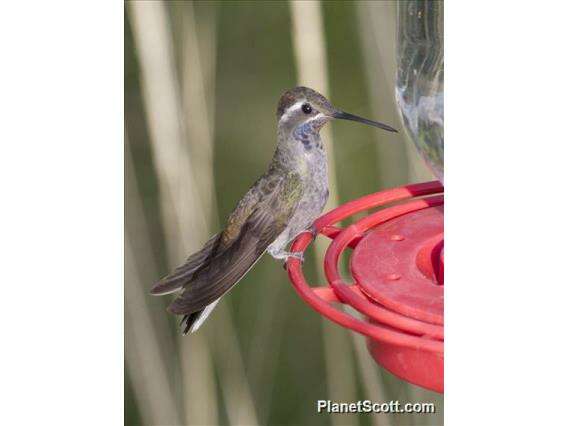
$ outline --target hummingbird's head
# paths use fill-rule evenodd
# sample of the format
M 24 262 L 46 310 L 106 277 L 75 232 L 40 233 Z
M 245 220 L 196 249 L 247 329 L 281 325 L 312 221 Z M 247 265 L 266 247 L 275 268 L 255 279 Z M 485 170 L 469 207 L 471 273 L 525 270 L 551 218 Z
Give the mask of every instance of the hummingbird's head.
M 347 113 L 336 108 L 322 95 L 314 90 L 307 87 L 298 86 L 283 93 L 278 104 L 277 113 L 277 118 L 279 127 L 293 129 L 299 126 L 307 124 L 316 131 L 319 131 L 325 124 L 333 119 L 339 119 L 355 121 L 359 122 L 393 132 L 398 132 L 393 128 L 384 124 Z

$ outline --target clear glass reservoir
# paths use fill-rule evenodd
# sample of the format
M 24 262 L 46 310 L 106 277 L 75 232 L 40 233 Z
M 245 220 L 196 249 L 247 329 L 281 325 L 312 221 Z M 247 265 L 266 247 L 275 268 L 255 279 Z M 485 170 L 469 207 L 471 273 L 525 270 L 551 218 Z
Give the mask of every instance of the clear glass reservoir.
M 443 95 L 444 81 L 443 2 L 428 0 L 398 1 L 397 75 L 396 97 L 406 130 L 420 154 L 438 179 L 443 183 L 444 173 L 443 167 L 444 141 L 444 99 Z

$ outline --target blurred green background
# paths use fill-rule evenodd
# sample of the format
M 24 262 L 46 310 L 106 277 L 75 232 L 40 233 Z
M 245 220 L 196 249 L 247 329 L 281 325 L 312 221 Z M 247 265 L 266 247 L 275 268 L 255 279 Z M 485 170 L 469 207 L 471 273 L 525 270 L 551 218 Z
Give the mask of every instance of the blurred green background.
M 361 2 L 211 1 L 179 2 L 125 2 L 125 312 L 126 393 L 125 418 L 128 425 L 220 424 L 241 425 L 442 425 L 443 396 L 406 384 L 376 365 L 366 351 L 364 339 L 321 318 L 295 294 L 280 263 L 266 255 L 219 305 L 198 333 L 183 337 L 176 326 L 178 320 L 164 311 L 170 298 L 148 296 L 150 285 L 182 261 L 220 227 L 241 196 L 267 167 L 275 147 L 275 107 L 282 91 L 301 83 L 320 91 L 341 109 L 402 128 L 394 100 L 396 19 L 396 3 L 384 1 Z M 396 135 L 352 123 L 336 123 L 323 135 L 330 150 L 332 195 L 327 210 L 354 198 L 394 186 L 433 179 L 401 132 Z M 436 415 L 328 415 L 315 412 L 318 399 L 417 402 L 435 402 Z M 321 249 L 306 262 L 307 276 L 321 283 Z

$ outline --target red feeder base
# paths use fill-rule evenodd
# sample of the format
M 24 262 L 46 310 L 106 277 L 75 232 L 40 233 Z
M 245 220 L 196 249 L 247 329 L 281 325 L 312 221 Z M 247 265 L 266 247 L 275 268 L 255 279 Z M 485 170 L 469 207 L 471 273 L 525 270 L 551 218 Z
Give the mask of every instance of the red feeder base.
M 288 260 L 289 277 L 301 297 L 317 311 L 337 323 L 367 336 L 369 351 L 379 364 L 404 380 L 443 393 L 443 195 L 434 195 L 444 190 L 439 181 L 402 187 L 370 195 L 343 205 L 318 219 L 315 223 L 316 231 L 333 239 L 325 255 L 324 267 L 329 287 L 312 288 L 306 283 L 298 259 Z M 349 264 L 355 281 L 353 285 L 344 284 L 337 267 L 339 256 L 348 247 L 355 248 Z M 336 228 L 334 224 L 358 212 L 402 200 L 406 201 L 375 212 L 344 229 Z M 368 321 L 353 317 L 333 306 L 333 301 L 348 304 L 361 313 Z M 311 234 L 304 233 L 295 240 L 291 251 L 304 251 L 312 240 Z

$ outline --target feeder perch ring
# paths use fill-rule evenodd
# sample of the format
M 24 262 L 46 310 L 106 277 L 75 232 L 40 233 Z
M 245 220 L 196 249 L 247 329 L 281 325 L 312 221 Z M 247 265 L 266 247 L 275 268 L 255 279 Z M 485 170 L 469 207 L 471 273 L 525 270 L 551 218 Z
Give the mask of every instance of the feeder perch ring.
M 324 270 L 328 286 L 311 287 L 307 282 L 302 271 L 302 264 L 298 259 L 290 258 L 287 262 L 288 275 L 296 291 L 314 310 L 340 325 L 366 336 L 369 351 L 377 363 L 404 380 L 438 392 L 443 392 L 443 296 L 443 186 L 437 181 L 399 187 L 369 195 L 347 203 L 318 218 L 314 223 L 314 231 L 332 239 L 324 257 Z M 348 265 L 355 284 L 345 283 L 338 270 L 339 257 L 348 248 L 354 249 Z M 304 252 L 316 236 L 306 232 L 297 237 L 290 248 L 294 252 Z M 337 223 L 357 213 L 378 207 L 385 207 L 344 228 L 336 227 Z M 337 307 L 337 303 L 348 305 L 363 315 L 363 319 L 352 316 Z

